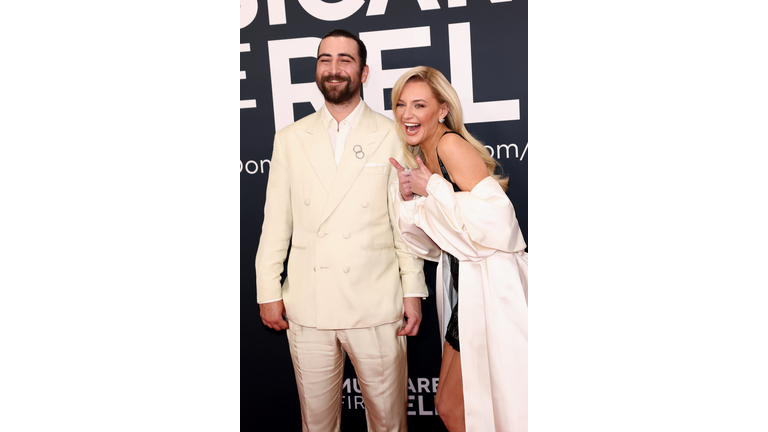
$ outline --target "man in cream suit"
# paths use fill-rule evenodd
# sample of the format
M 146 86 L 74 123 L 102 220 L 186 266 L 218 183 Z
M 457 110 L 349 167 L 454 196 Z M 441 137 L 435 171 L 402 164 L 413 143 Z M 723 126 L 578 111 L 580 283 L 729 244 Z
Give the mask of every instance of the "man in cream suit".
M 391 156 L 403 162 L 402 150 L 392 120 L 374 112 L 361 100 L 360 89 L 368 75 L 366 46 L 355 35 L 345 30 L 333 30 L 320 41 L 316 67 L 316 82 L 325 99 L 325 105 L 318 111 L 276 132 L 266 196 L 264 224 L 256 258 L 257 298 L 263 323 L 276 331 L 286 329 L 298 388 L 304 431 L 339 431 L 340 425 L 344 356 L 348 354 L 356 371 L 364 400 L 369 431 L 406 431 L 407 382 L 406 335 L 417 335 L 421 319 L 421 299 L 428 295 L 423 273 L 423 261 L 409 253 L 394 228 L 393 204 L 388 197 L 388 185 L 397 182 L 397 172 L 388 161 Z M 284 285 L 279 285 L 289 245 L 291 250 Z

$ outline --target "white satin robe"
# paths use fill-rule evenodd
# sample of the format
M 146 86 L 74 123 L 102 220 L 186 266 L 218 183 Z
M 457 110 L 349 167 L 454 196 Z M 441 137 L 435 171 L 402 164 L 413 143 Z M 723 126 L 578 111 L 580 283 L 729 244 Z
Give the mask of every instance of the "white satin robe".
M 398 223 L 397 230 L 413 254 L 438 263 L 436 282 L 436 298 L 441 338 L 444 343 L 447 324 L 456 301 L 456 293 L 449 285 L 450 272 L 445 251 L 459 259 L 459 325 L 466 426 L 469 432 L 505 431 L 527 431 L 527 291 L 528 269 L 526 246 L 511 202 L 495 180 L 489 176 L 477 184 L 471 192 L 454 192 L 452 185 L 438 174 L 433 174 L 427 184 L 428 197 L 420 197 L 410 201 L 403 201 L 396 184 L 390 186 Z

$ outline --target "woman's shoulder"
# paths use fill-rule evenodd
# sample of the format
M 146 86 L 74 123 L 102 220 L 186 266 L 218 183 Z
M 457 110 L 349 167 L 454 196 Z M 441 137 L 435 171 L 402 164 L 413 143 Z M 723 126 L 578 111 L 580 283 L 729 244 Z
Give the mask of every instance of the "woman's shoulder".
M 446 133 L 439 141 L 437 150 L 438 156 L 447 170 L 449 175 L 453 180 L 462 190 L 467 191 L 471 190 L 480 180 L 488 175 L 488 172 L 484 162 L 474 147 L 460 136 L 454 133 Z
M 476 162 L 483 163 L 481 158 L 474 147 L 460 135 L 456 133 L 447 133 L 442 136 L 437 145 L 437 153 L 440 159 L 445 163 L 449 165 L 465 165 L 472 162 L 476 159 Z

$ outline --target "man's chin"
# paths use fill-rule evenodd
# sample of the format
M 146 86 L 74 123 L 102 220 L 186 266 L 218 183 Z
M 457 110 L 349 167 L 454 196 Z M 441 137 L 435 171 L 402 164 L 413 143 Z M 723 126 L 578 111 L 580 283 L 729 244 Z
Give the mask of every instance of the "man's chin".
M 326 100 L 330 103 L 331 103 L 335 105 L 341 105 L 346 103 L 351 100 L 351 97 L 348 97 L 342 100 L 340 99 L 334 100 Z
M 330 87 L 327 85 L 324 86 L 325 92 L 323 93 L 333 96 L 337 97 L 340 95 L 344 94 L 348 90 L 348 86 L 338 86 Z
M 342 104 L 351 100 L 354 95 L 353 94 L 349 94 L 345 92 L 329 92 L 324 95 L 325 100 L 329 102 L 337 105 Z

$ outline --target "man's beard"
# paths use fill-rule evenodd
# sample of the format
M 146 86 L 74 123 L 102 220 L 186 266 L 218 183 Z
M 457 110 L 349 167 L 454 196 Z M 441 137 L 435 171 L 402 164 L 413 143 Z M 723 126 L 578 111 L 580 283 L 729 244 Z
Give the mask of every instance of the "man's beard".
M 324 98 L 328 102 L 336 105 L 344 103 L 356 96 L 358 91 L 360 88 L 360 80 L 357 80 L 356 85 L 353 85 L 351 78 L 340 75 L 329 75 L 325 77 L 316 77 L 316 83 Z M 337 86 L 340 88 L 329 88 L 326 84 L 326 82 L 332 80 L 339 80 L 347 82 L 346 86 Z

